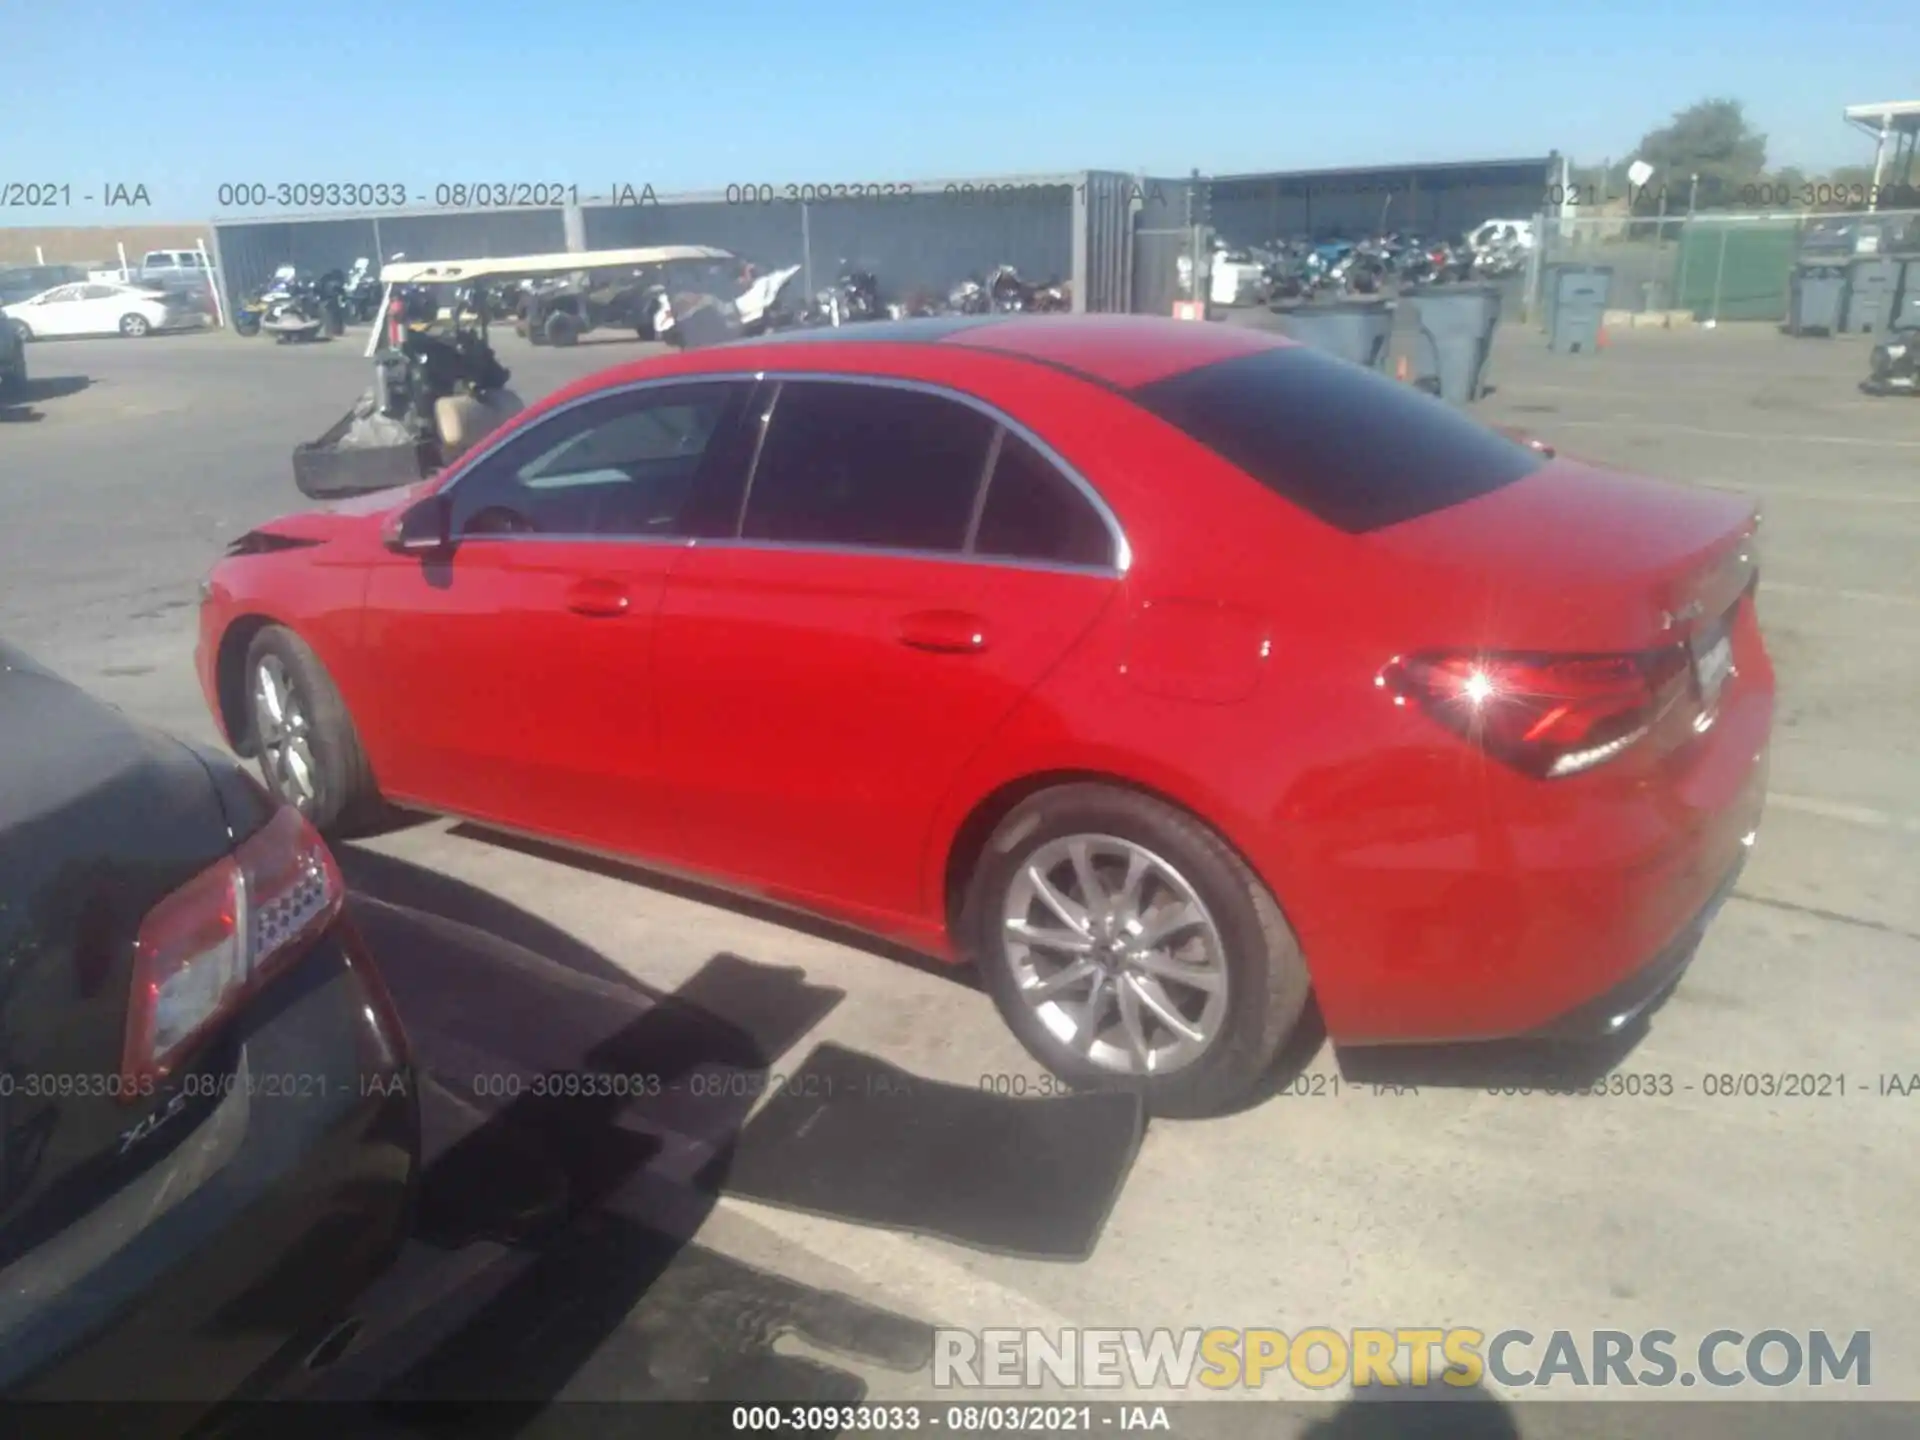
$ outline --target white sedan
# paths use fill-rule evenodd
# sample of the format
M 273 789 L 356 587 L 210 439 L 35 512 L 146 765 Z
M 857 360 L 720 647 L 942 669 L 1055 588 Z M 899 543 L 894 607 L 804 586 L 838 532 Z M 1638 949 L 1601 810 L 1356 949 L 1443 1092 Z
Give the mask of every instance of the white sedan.
M 195 328 L 204 324 L 206 317 L 190 298 L 136 285 L 93 281 L 60 286 L 4 308 L 2 314 L 23 339 L 113 334 L 136 338 L 158 331 Z

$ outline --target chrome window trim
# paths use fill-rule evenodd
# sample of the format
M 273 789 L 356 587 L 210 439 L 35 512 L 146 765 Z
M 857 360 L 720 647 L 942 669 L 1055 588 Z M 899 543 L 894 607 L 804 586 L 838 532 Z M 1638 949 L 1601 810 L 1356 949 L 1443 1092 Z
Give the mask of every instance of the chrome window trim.
M 980 398 L 935 382 L 849 372 L 820 372 L 797 370 L 707 372 L 652 377 L 580 396 L 539 417 L 532 425 L 489 437 L 435 493 L 447 497 L 505 445 L 585 405 L 622 395 L 693 384 L 776 382 L 776 389 L 762 418 L 732 538 L 718 539 L 680 536 L 632 537 L 545 534 L 456 537 L 456 543 L 535 541 L 672 544 L 815 551 L 819 553 L 937 559 L 1066 573 L 1123 576 L 1130 572 L 1134 553 L 1118 518 L 1097 489 L 1032 429 Z M 743 539 L 741 533 L 766 432 L 783 383 L 813 381 L 876 386 L 928 394 L 967 405 L 1023 440 L 1059 472 L 1090 503 L 1108 531 L 1113 548 L 1109 565 L 1092 566 L 975 555 L 968 550 L 922 550 Z M 996 456 L 1000 445 L 997 431 L 992 449 Z
M 978 480 L 962 545 L 962 554 L 971 555 L 976 551 L 979 530 L 1007 432 L 1004 426 L 995 426 Z

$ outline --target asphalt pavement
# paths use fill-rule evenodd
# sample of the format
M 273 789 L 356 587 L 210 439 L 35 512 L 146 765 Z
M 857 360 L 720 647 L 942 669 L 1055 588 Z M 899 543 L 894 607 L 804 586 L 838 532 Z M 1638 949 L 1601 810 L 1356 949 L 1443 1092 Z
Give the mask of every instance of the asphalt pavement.
M 344 847 L 357 905 L 435 1081 L 432 1141 L 457 1201 L 377 1298 L 362 1347 L 319 1381 L 333 1393 L 843 1397 L 942 1400 L 923 1365 L 933 1327 L 1420 1327 L 1677 1333 L 1684 1345 L 1717 1329 L 1872 1332 L 1872 1398 L 1920 1401 L 1920 1093 L 1897 1093 L 1920 1069 L 1920 405 L 1860 396 L 1866 346 L 1729 326 L 1710 332 L 1626 332 L 1597 357 L 1553 357 L 1531 331 L 1503 332 L 1484 418 L 1527 427 L 1572 454 L 1762 498 L 1766 512 L 1761 611 L 1782 687 L 1768 811 L 1752 862 L 1676 996 L 1611 1064 L 1622 1094 L 1489 1094 L 1594 1081 L 1602 1067 L 1512 1050 L 1343 1056 L 1309 1036 L 1261 1104 L 1217 1121 L 1153 1124 L 1091 1256 L 1053 1263 L 771 1207 L 708 1184 L 756 1100 L 828 1041 L 963 1089 L 1039 1093 L 1043 1079 L 966 978 L 916 965 L 825 926 L 799 926 L 745 904 L 434 821 Z M 369 378 L 355 340 L 297 347 L 211 335 L 35 344 L 28 401 L 0 413 L 0 634 L 134 715 L 195 739 L 215 740 L 191 671 L 196 583 L 230 538 L 297 507 L 288 452 L 335 420 Z M 484 1076 L 567 1068 L 596 1053 L 648 1054 L 677 1016 L 700 1016 L 683 1070 L 759 1076 L 652 1113 L 519 1117 Z M 648 348 L 622 341 L 539 352 L 507 336 L 501 354 L 526 398 Z M 512 1138 L 531 1129 L 558 1136 L 567 1186 L 593 1204 L 554 1222 L 540 1173 Z M 1523 1406 L 1516 1434 L 1593 1434 L 1591 1413 Z M 1623 1398 L 1557 1386 L 1536 1396 L 1492 1385 L 1505 1399 Z M 1307 1417 L 1274 1411 L 1262 1434 L 1301 1434 Z M 1828 1077 L 1789 1097 L 1781 1076 Z

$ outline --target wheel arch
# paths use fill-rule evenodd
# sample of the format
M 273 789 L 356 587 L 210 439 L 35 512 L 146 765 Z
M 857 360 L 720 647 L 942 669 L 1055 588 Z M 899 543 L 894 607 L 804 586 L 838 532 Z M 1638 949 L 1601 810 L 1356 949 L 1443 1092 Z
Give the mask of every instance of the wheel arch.
M 961 921 L 968 885 L 991 835 L 1010 812 L 1034 794 L 1068 785 L 1093 784 L 1137 794 L 1173 808 L 1211 831 L 1266 887 L 1285 916 L 1288 907 L 1274 881 L 1227 829 L 1180 795 L 1117 771 L 1083 768 L 1058 768 L 1034 771 L 1006 781 L 979 799 L 963 817 L 948 843 L 942 867 L 941 915 L 957 955 L 963 947 L 964 931 Z
M 277 617 L 260 612 L 245 612 L 230 621 L 220 637 L 214 663 L 215 686 L 219 712 L 217 717 L 231 749 L 243 758 L 254 758 L 255 751 L 247 702 L 245 664 L 247 654 L 256 636 L 264 629 L 275 626 L 288 627 Z

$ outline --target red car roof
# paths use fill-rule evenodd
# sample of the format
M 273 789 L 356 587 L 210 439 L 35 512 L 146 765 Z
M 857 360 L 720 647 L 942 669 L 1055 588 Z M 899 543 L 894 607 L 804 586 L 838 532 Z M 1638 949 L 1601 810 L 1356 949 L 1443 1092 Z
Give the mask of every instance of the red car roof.
M 628 364 L 576 381 L 553 398 L 557 400 L 636 380 L 677 372 L 693 373 L 740 366 L 774 368 L 788 363 L 795 350 L 856 351 L 885 356 L 888 364 L 909 363 L 914 348 L 952 346 L 1062 368 L 1108 387 L 1130 389 L 1205 365 L 1295 343 L 1275 333 L 1247 327 L 1125 315 L 1024 315 L 1014 314 L 865 322 L 843 327 L 793 330 Z

